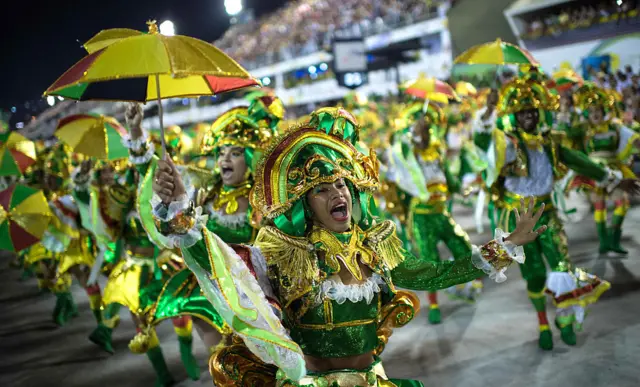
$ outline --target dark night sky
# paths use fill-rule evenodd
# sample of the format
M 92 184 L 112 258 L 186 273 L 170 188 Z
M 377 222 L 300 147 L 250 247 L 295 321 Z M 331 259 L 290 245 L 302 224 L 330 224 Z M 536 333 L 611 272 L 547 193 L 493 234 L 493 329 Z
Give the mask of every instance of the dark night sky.
M 228 27 L 229 23 L 224 7 L 224 0 L 64 0 L 60 1 L 24 0 L 6 0 L 1 7 L 2 19 L 0 23 L 0 109 L 8 110 L 13 105 L 20 104 L 29 99 L 35 99 L 67 69 L 86 54 L 80 45 L 102 29 L 121 27 L 146 30 L 146 21 L 152 18 L 160 22 L 169 19 L 174 22 L 178 34 L 187 35 L 208 41 L 216 40 Z M 275 9 L 283 4 L 286 0 L 243 0 L 244 9 L 253 8 L 257 16 Z

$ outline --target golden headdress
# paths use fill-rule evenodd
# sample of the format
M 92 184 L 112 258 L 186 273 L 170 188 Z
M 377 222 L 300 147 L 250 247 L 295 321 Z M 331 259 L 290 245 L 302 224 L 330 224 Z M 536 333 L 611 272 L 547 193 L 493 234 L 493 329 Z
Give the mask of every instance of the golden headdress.
M 552 111 L 558 109 L 559 105 L 559 97 L 552 94 L 544 84 L 535 79 L 522 79 L 516 78 L 503 86 L 501 90 L 497 108 L 498 115 L 507 115 L 516 113 L 523 110 L 532 109 L 541 109 L 547 111 Z
M 378 188 L 378 166 L 375 154 L 365 155 L 355 148 L 352 141 L 357 137 L 357 123 L 352 115 L 342 108 L 326 108 L 312 113 L 309 123 L 292 127 L 283 135 L 274 140 L 258 164 L 255 176 L 255 184 L 251 199 L 252 206 L 260 211 L 266 218 L 273 219 L 282 215 L 294 206 L 308 190 L 319 184 L 332 182 L 341 178 L 350 181 L 359 192 L 372 192 Z
M 201 153 L 209 153 L 220 147 L 229 145 L 253 149 L 262 149 L 268 145 L 269 141 L 273 138 L 274 132 L 270 128 L 262 127 L 248 116 L 248 107 L 235 107 L 224 113 L 217 118 L 206 132 L 203 138 Z

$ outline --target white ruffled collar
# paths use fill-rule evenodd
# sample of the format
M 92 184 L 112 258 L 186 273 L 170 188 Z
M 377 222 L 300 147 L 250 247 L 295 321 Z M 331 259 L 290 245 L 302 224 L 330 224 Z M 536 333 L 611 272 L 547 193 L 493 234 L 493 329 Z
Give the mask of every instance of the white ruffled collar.
M 347 285 L 343 284 L 339 277 L 335 276 L 324 281 L 321 286 L 321 295 L 329 299 L 335 301 L 339 304 L 343 304 L 347 300 L 356 303 L 366 299 L 367 304 L 370 304 L 376 294 L 382 290 L 381 286 L 386 285 L 385 281 L 376 272 L 364 282 L 359 284 L 353 284 Z

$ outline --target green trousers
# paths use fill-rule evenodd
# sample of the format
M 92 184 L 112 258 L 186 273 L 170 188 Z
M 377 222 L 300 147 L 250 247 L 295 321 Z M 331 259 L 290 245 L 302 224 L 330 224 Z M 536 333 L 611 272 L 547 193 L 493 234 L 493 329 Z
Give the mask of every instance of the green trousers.
M 422 259 L 432 261 L 439 261 L 440 258 L 437 246 L 438 242 L 443 241 L 451 253 L 454 258 L 463 257 L 467 257 L 471 255 L 471 244 L 466 233 L 454 220 L 446 211 L 435 213 L 422 213 L 421 207 L 417 207 L 417 209 L 413 210 L 411 224 L 411 238 L 413 241 L 416 256 Z

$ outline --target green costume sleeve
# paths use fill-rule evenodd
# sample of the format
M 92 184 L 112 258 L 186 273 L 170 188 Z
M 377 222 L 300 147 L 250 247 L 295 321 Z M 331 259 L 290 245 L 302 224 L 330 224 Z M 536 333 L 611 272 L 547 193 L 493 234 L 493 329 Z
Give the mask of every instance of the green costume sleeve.
M 403 249 L 404 260 L 401 264 L 391 271 L 392 281 L 396 286 L 413 290 L 426 290 L 431 291 L 445 288 L 470 281 L 478 278 L 486 274 L 480 269 L 475 267 L 472 262 L 471 255 L 464 257 L 458 257 L 453 261 L 430 261 L 422 260 Z
M 600 181 L 604 180 L 608 175 L 607 170 L 601 165 L 593 161 L 587 156 L 581 152 L 561 146 L 559 148 L 559 155 L 561 162 L 578 174 Z

